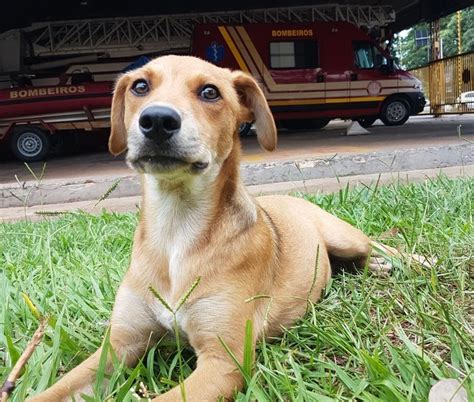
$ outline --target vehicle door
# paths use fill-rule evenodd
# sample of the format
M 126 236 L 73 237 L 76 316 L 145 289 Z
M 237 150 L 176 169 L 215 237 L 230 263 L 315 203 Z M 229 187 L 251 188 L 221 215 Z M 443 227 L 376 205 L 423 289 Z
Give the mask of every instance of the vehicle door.
M 377 99 L 390 93 L 394 93 L 398 91 L 398 80 L 391 72 L 388 59 L 383 54 L 371 41 L 353 41 L 353 68 L 350 72 L 350 94 L 351 98 L 367 98 L 368 101 Z
M 324 59 L 322 65 L 324 73 L 326 86 L 326 104 L 331 104 L 339 110 L 346 110 L 350 101 L 349 95 L 350 83 L 350 77 L 349 70 L 351 65 L 350 42 L 346 39 L 341 31 L 337 31 L 324 42 L 322 51 Z

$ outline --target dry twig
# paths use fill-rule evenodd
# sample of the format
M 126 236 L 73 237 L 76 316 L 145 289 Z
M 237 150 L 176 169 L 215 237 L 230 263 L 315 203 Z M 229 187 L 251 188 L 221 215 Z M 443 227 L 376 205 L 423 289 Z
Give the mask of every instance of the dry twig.
M 36 348 L 41 341 L 45 331 L 48 321 L 48 317 L 43 317 L 41 320 L 38 328 L 35 332 L 31 340 L 23 352 L 14 366 L 6 380 L 2 386 L 0 391 L 1 393 L 1 402 L 6 402 L 11 394 L 15 388 L 16 382 L 20 376 L 22 371 L 24 367 L 27 363 Z

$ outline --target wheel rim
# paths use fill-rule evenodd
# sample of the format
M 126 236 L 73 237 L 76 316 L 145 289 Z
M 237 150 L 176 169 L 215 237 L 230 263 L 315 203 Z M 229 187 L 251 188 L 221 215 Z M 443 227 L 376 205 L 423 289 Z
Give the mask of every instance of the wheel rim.
M 17 148 L 19 153 L 23 156 L 31 158 L 39 155 L 43 148 L 43 143 L 39 135 L 35 133 L 31 132 L 24 132 L 18 137 L 17 142 Z
M 239 134 L 246 134 L 250 131 L 251 127 L 251 123 L 245 122 L 240 125 L 238 131 L 239 129 Z
M 390 103 L 387 107 L 386 114 L 387 119 L 391 122 L 398 122 L 402 120 L 406 117 L 407 111 L 406 107 L 404 103 L 400 101 L 395 101 Z

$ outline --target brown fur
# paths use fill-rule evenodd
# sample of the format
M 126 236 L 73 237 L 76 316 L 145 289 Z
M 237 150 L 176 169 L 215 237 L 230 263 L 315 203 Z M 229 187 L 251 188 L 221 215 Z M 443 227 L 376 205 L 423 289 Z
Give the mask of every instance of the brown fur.
M 239 177 L 240 146 L 237 127 L 244 121 L 254 120 L 259 142 L 264 149 L 273 150 L 276 145 L 276 131 L 274 122 L 262 92 L 253 78 L 241 72 L 232 72 L 191 57 L 166 56 L 155 60 L 138 70 L 126 74 L 118 81 L 112 107 L 110 149 L 113 154 L 124 152 L 128 144 L 128 162 L 143 175 L 143 201 L 140 222 L 136 230 L 130 266 L 118 291 L 111 321 L 111 343 L 116 355 L 130 365 L 135 364 L 153 342 L 169 329 L 169 315 L 148 289 L 151 285 L 174 307 L 198 277 L 202 279 L 178 314 L 178 323 L 197 355 L 197 369 L 183 382 L 188 401 L 215 400 L 221 396 L 230 399 L 235 391 L 242 388 L 243 381 L 235 365 L 218 340 L 219 335 L 241 362 L 243 355 L 245 321 L 253 320 L 254 341 L 261 337 L 279 335 L 282 326 L 292 325 L 305 311 L 308 300 L 317 301 L 331 274 L 329 255 L 365 264 L 372 250 L 372 243 L 362 232 L 306 201 L 286 196 L 267 196 L 254 199 L 248 195 Z M 134 164 L 134 156 L 147 151 L 146 144 L 137 129 L 137 117 L 146 106 L 155 103 L 169 105 L 183 115 L 183 125 L 176 137 L 172 152 L 185 162 L 175 168 L 166 171 L 152 163 Z M 100 349 L 87 360 L 67 374 L 51 388 L 31 399 L 35 401 L 63 401 L 90 392 L 100 355 Z M 204 102 L 198 95 L 200 88 L 208 83 L 218 87 L 222 98 L 215 102 Z M 151 89 L 146 96 L 136 97 L 129 89 L 136 79 L 148 79 Z M 157 397 L 156 401 L 176 401 L 182 398 L 178 387 Z M 192 166 L 204 159 L 210 164 L 204 171 L 196 172 Z M 369 267 L 381 262 L 371 259 Z M 258 295 L 266 297 L 247 301 Z

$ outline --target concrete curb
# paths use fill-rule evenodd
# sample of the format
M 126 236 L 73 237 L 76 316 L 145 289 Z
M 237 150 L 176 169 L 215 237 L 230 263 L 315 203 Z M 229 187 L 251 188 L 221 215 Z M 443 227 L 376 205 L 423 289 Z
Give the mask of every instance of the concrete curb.
M 325 193 L 335 192 L 346 187 L 366 186 L 371 184 L 386 185 L 394 183 L 401 184 L 424 181 L 442 174 L 452 178 L 459 177 L 469 177 L 474 176 L 474 164 L 467 166 L 457 166 L 438 169 L 426 169 L 395 173 L 372 174 L 351 176 L 340 178 L 327 178 L 257 185 L 247 187 L 250 193 L 255 196 L 270 194 L 286 194 L 294 192 Z M 93 200 L 85 201 L 70 202 L 59 204 L 39 205 L 28 207 L 16 207 L 0 209 L 0 222 L 5 222 L 23 220 L 40 220 L 51 216 L 56 217 L 55 213 L 72 212 L 80 210 L 90 213 L 99 213 L 103 210 L 118 212 L 137 211 L 140 203 L 140 195 L 120 198 L 108 198 L 96 205 L 97 201 Z
M 333 177 L 341 177 L 377 173 L 401 172 L 419 169 L 437 169 L 453 166 L 465 166 L 474 164 L 474 144 L 468 143 L 457 145 L 448 145 L 418 149 L 395 150 L 390 152 L 375 152 L 363 154 L 352 154 L 336 155 L 327 159 L 310 159 L 243 164 L 241 170 L 243 181 L 249 186 L 271 184 L 285 182 L 296 182 Z M 40 183 L 30 182 L 14 184 L 11 183 L 0 185 L 0 208 L 6 208 L 78 202 L 98 199 L 109 190 L 116 180 L 120 178 L 120 183 L 111 195 L 115 198 L 135 196 L 140 193 L 140 185 L 138 176 L 132 174 L 120 177 L 114 176 L 101 176 L 90 179 L 85 178 L 62 180 L 44 180 Z
M 415 149 L 395 150 L 391 152 L 376 152 L 360 154 L 339 155 L 326 159 L 316 159 L 272 162 L 259 164 L 254 164 L 243 166 L 242 174 L 245 184 L 250 185 L 295 181 L 335 177 L 340 177 L 378 173 L 399 172 L 421 169 L 434 169 L 452 166 L 462 166 L 474 164 L 474 144 L 468 144 L 454 145 Z

